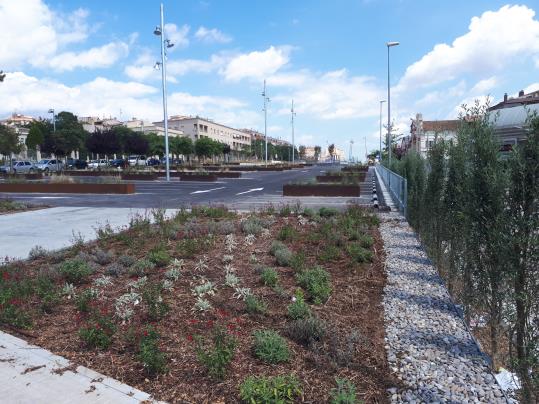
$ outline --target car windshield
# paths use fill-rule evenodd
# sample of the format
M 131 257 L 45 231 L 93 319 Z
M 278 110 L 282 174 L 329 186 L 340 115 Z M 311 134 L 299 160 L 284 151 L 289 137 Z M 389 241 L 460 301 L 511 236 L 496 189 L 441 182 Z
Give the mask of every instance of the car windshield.
M 40 160 L 38 164 L 47 164 L 49 161 L 50 160 Z

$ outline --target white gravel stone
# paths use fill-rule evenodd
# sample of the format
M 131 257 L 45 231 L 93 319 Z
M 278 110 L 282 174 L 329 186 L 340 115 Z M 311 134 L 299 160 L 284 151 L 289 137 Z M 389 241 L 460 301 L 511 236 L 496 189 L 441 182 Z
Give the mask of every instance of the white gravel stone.
M 502 403 L 506 401 L 499 386 L 491 376 L 487 357 L 481 352 L 453 304 L 440 276 L 428 258 L 412 229 L 399 213 L 380 213 L 381 222 L 380 229 L 386 255 L 387 284 L 384 290 L 384 313 L 386 332 L 386 349 L 390 368 L 404 385 L 398 390 L 391 389 L 388 398 L 393 402 Z

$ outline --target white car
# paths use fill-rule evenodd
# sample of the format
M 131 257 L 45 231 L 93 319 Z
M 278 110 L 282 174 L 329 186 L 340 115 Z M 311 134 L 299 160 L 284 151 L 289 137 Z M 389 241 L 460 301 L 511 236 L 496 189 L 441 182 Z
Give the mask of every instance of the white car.
M 89 163 L 88 164 L 88 168 L 91 169 L 96 169 L 108 166 L 109 165 L 107 160 L 103 159 L 98 159 L 100 160 L 93 160 Z
M 53 171 L 59 171 L 63 169 L 64 168 L 64 164 L 62 161 L 54 159 L 44 159 L 39 161 L 36 165 L 37 169 L 40 171 L 46 172 Z
M 141 166 L 145 166 L 146 164 L 146 160 L 147 160 L 146 156 L 140 155 L 132 155 L 128 157 L 128 161 L 130 166 L 134 166 L 136 165 Z

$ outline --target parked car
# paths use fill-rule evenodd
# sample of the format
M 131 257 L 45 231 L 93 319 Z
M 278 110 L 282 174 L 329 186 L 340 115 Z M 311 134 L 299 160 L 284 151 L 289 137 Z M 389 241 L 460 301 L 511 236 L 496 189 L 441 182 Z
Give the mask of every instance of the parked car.
M 173 158 L 169 158 L 169 165 L 178 165 L 183 163 L 182 159 Z M 166 164 L 166 160 L 164 156 L 160 161 L 160 164 L 164 165 Z
M 96 169 L 105 167 L 109 165 L 107 160 L 105 159 L 100 159 L 98 160 L 93 160 L 89 163 L 88 164 L 88 168 L 91 169 Z
M 146 160 L 146 165 L 151 166 L 155 166 L 160 165 L 160 160 L 154 158 L 150 158 Z
M 50 172 L 56 171 L 63 170 L 64 166 L 64 164 L 62 161 L 54 159 L 44 159 L 40 161 L 36 164 L 36 168 L 40 171 L 47 172 L 52 171 Z
M 74 169 L 72 168 L 79 169 L 83 169 L 87 168 L 88 164 L 85 160 L 73 159 L 72 160 L 71 158 L 67 160 L 67 168 Z
M 14 174 L 19 173 L 34 173 L 37 169 L 33 163 L 29 161 L 24 161 L 16 160 L 12 162 L 12 166 L 8 163 L 0 167 L 0 172 L 5 173 L 13 172 Z
M 132 155 L 128 157 L 128 161 L 130 166 L 136 166 L 134 165 L 145 166 L 146 164 L 146 156 L 140 155 Z
M 127 166 L 128 164 L 127 160 L 126 160 L 122 158 L 117 158 L 119 159 L 114 159 L 110 161 L 110 165 L 113 167 L 121 167 L 123 168 Z

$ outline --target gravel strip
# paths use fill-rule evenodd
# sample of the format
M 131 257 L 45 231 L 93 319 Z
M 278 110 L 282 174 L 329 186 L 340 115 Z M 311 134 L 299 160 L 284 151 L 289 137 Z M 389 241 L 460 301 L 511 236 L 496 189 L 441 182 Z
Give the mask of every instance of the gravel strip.
M 384 313 L 386 329 L 386 347 L 389 365 L 393 372 L 402 382 L 400 388 L 389 389 L 390 402 L 431 403 L 506 403 L 505 399 L 488 366 L 488 357 L 482 353 L 466 328 L 462 318 L 456 310 L 440 277 L 424 251 L 411 228 L 401 215 L 394 213 L 380 214 L 381 222 L 380 229 L 386 254 L 387 283 L 384 298 Z

